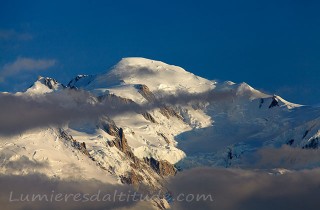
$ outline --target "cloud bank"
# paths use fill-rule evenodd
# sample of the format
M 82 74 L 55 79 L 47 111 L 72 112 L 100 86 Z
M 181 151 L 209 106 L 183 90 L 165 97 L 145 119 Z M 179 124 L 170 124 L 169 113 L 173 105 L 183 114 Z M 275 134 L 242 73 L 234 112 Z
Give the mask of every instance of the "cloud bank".
M 241 210 L 281 210 L 285 209 L 298 210 L 304 209 L 313 210 L 319 209 L 320 201 L 318 197 L 320 190 L 320 170 L 318 169 L 292 172 L 281 175 L 272 175 L 262 172 L 249 170 L 231 169 L 199 168 L 187 170 L 180 173 L 169 182 L 168 187 L 172 191 L 174 196 L 184 192 L 185 195 L 192 194 L 209 194 L 213 195 L 213 201 L 197 201 L 189 202 L 185 201 L 177 202 L 173 202 L 173 209 L 177 210 L 208 209 Z
M 296 170 L 304 168 L 315 168 L 320 167 L 320 150 L 316 149 L 306 149 L 291 147 L 287 145 L 283 145 L 283 146 L 279 148 L 271 147 L 266 147 L 258 150 L 254 153 L 244 158 L 244 161 L 250 162 L 250 167 L 255 168 L 283 168 Z
M 233 96 L 233 93 L 229 92 L 222 92 L 216 93 L 211 91 L 203 93 L 197 94 L 180 93 L 175 96 L 164 96 L 150 104 L 139 105 L 133 102 L 124 103 L 122 99 L 116 96 L 107 96 L 101 99 L 101 102 L 97 103 L 92 102 L 98 100 L 88 92 L 80 90 L 65 89 L 61 91 L 32 97 L 26 96 L 19 96 L 11 94 L 0 94 L 0 108 L 1 112 L 0 125 L 0 134 L 5 135 L 15 134 L 36 127 L 44 127 L 50 125 L 59 125 L 70 121 L 91 120 L 95 120 L 104 115 L 112 117 L 130 112 L 134 112 L 141 113 L 156 108 L 162 107 L 166 105 L 186 104 L 192 101 L 205 101 L 203 100 L 213 101 L 226 100 Z
M 130 194 L 134 192 L 134 190 L 131 186 L 125 185 L 115 185 L 103 183 L 97 180 L 62 180 L 50 178 L 41 174 L 30 174 L 25 176 L 9 175 L 0 175 L 0 183 L 1 187 L 0 194 L 0 199 L 1 209 L 8 210 L 20 210 L 25 209 L 40 210 L 44 209 L 53 210 L 59 209 L 74 210 L 81 210 L 90 209 L 95 210 L 116 209 L 120 208 L 127 209 L 135 206 L 138 202 L 132 199 L 120 199 L 119 195 L 122 191 L 123 194 Z M 37 199 L 31 202 L 32 195 L 46 195 L 42 200 Z M 27 194 L 29 196 L 29 201 L 22 201 L 21 194 L 25 199 Z M 56 199 L 58 193 L 62 194 L 61 199 Z M 69 196 L 67 201 L 65 196 Z M 87 197 L 83 195 L 87 193 Z M 79 196 L 74 196 L 79 193 Z

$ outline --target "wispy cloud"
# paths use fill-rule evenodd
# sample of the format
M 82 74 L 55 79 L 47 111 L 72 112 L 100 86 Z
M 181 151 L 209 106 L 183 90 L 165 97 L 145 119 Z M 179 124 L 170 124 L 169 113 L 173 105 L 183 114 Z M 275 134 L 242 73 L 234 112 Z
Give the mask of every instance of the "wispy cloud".
M 0 30 L 0 40 L 14 40 L 25 41 L 32 40 L 33 38 L 33 36 L 29 33 L 20 33 L 14 30 Z
M 11 76 L 17 74 L 21 72 L 31 72 L 36 71 L 45 70 L 55 65 L 56 64 L 56 60 L 52 59 L 37 59 L 18 57 L 14 62 L 5 64 L 0 70 L 0 78 L 4 79 L 6 77 Z

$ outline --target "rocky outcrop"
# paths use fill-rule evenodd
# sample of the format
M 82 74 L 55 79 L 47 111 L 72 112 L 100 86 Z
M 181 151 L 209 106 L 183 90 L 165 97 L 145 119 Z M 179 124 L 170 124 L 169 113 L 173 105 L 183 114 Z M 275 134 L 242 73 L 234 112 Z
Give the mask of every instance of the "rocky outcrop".
M 46 77 L 47 78 L 43 78 L 43 82 L 48 88 L 53 89 L 54 89 L 54 88 L 58 83 L 58 81 L 54 79 Z
M 318 149 L 319 147 L 319 138 L 317 137 L 315 138 L 310 139 L 306 145 L 302 147 L 304 148 L 302 149 Z
M 150 113 L 146 112 L 145 112 L 141 114 L 143 115 L 142 116 L 147 120 L 153 123 L 158 123 L 156 121 Z
M 104 102 L 109 106 L 113 107 L 111 106 L 119 106 L 121 104 L 135 104 L 135 102 L 133 100 L 126 98 L 121 97 L 114 94 L 104 94 L 106 95 L 99 96 L 97 97 L 98 101 L 103 103 Z
M 163 106 L 165 107 L 160 108 L 160 113 L 166 117 L 168 119 L 171 117 L 169 116 L 175 117 L 183 121 L 184 120 L 182 116 L 175 111 L 172 107 L 168 106 Z
M 117 136 L 119 132 L 119 129 L 114 122 L 115 121 L 113 121 L 109 119 L 101 119 L 99 123 L 99 127 L 110 135 L 113 136 Z
M 107 141 L 107 145 L 111 147 L 115 146 L 118 149 L 122 152 L 135 163 L 139 162 L 138 158 L 134 155 L 132 151 L 130 146 L 129 146 L 126 138 L 122 128 L 119 128 L 118 131 L 114 136 L 116 137 L 115 139 L 111 141 Z
M 275 97 L 277 96 L 273 96 L 273 99 L 270 105 L 269 104 L 269 108 L 276 107 L 274 106 L 279 106 L 279 103 L 277 98 Z
M 140 84 L 135 86 L 138 91 L 147 101 L 151 102 L 155 102 L 156 100 L 156 99 L 154 95 L 149 89 L 146 85 Z M 184 120 L 182 116 L 175 111 L 172 107 L 168 106 L 164 106 L 160 108 L 160 113 L 166 117 L 168 120 L 170 117 L 176 117 L 181 120 Z M 154 123 L 155 123 L 155 121 L 153 117 L 148 113 L 147 112 L 142 114 L 146 119 Z
M 165 160 L 161 160 L 159 161 L 155 159 L 152 157 L 148 158 L 144 158 L 145 163 L 147 163 L 155 172 L 161 176 L 173 176 L 177 173 L 177 169 L 172 164 Z
M 68 83 L 67 87 L 71 88 L 72 89 L 77 89 L 84 86 L 88 85 L 95 77 L 94 75 L 78 75 Z
M 144 180 L 142 176 L 140 175 L 139 175 L 132 170 L 132 171 L 129 172 L 125 175 L 120 176 L 120 179 L 123 184 L 127 184 L 137 186 Z
M 127 139 L 126 139 L 122 128 L 120 128 L 119 131 L 118 135 L 115 141 L 114 142 L 115 146 L 121 151 L 125 153 L 127 153 L 127 151 L 131 151 L 131 148 L 128 146 Z
M 168 138 L 162 133 L 158 133 L 157 131 L 158 136 L 160 136 L 164 139 L 167 144 L 170 144 L 170 142 Z
M 138 84 L 140 85 L 135 85 L 135 87 L 138 91 L 147 101 L 151 102 L 155 101 L 155 97 L 154 95 L 147 86 L 143 84 Z
M 108 146 L 114 146 L 126 156 L 131 162 L 130 167 L 131 171 L 127 173 L 119 176 L 122 183 L 131 184 L 137 186 L 139 185 L 139 183 L 147 182 L 149 186 L 154 187 L 153 182 L 151 177 L 155 178 L 155 175 L 162 177 L 169 176 L 174 176 L 178 170 L 174 166 L 167 161 L 163 160 L 159 161 L 153 158 L 154 157 L 149 158 L 145 158 L 141 160 L 134 155 L 128 143 L 122 128 L 119 128 L 119 131 L 114 140 L 107 142 Z M 157 183 L 162 179 L 160 178 L 158 179 Z
M 111 147 L 115 146 L 114 141 L 108 141 L 106 142 L 109 147 Z
M 308 134 L 310 130 L 306 130 L 305 133 L 304 133 L 302 138 L 304 139 Z
M 259 108 L 261 108 L 264 102 L 264 99 L 262 97 L 260 100 Z
M 64 130 L 60 129 L 60 138 L 65 140 L 69 142 L 71 145 L 73 147 L 80 151 L 91 159 L 94 160 L 94 159 L 90 154 L 87 149 L 86 146 L 85 142 L 80 143 L 76 140 L 70 135 L 66 132 Z

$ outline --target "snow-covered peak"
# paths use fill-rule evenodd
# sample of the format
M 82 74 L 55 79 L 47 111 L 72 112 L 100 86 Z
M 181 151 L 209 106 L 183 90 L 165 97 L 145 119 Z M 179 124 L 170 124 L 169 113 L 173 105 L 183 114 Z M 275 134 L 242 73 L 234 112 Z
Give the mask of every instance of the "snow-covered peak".
M 236 88 L 237 95 L 242 96 L 248 96 L 250 100 L 256 99 L 259 98 L 263 98 L 270 97 L 270 95 L 268 95 L 259 91 L 255 89 L 246 83 L 244 81 L 243 83 L 237 84 L 235 84 Z
M 246 83 L 244 82 L 238 84 L 231 81 L 226 81 L 221 83 L 216 83 L 216 87 L 215 90 L 220 91 L 234 91 L 237 96 L 241 98 L 243 97 L 246 99 L 252 100 L 260 98 L 267 98 L 272 96 L 255 89 Z
M 124 58 L 109 71 L 105 74 L 99 75 L 89 84 L 84 88 L 91 90 L 107 88 L 117 85 L 128 84 L 134 85 L 137 84 L 143 84 L 149 87 L 151 91 L 162 91 L 168 93 L 175 93 L 178 91 L 186 91 L 191 93 L 207 91 L 214 88 L 214 82 L 208 80 L 197 76 L 191 73 L 186 71 L 182 68 L 177 66 L 171 65 L 158 61 L 142 58 Z
M 161 71 L 174 71 L 183 73 L 187 72 L 184 69 L 178 66 L 170 65 L 163 62 L 145 58 L 139 57 L 131 57 L 127 58 L 124 58 L 119 61 L 113 68 L 112 72 L 115 74 L 126 74 L 128 73 L 128 69 L 130 69 L 130 73 L 134 73 L 134 71 L 138 71 L 142 70 L 139 68 L 148 68 L 149 72 L 153 72 L 155 73 Z
M 26 93 L 33 94 L 42 94 L 51 92 L 62 89 L 63 87 L 63 85 L 61 84 L 56 80 L 52 78 L 39 76 L 37 81 L 29 88 L 27 89 Z

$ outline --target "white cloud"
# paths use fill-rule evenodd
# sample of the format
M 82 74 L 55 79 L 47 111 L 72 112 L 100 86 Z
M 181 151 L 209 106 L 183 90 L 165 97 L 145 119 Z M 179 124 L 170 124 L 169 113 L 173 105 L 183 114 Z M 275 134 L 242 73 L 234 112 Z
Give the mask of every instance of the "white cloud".
M 5 64 L 1 69 L 0 72 L 0 79 L 1 77 L 3 78 L 20 73 L 21 72 L 29 72 L 36 71 L 45 70 L 55 65 L 56 64 L 56 60 L 52 59 L 36 59 L 26 58 L 18 57 L 14 62 Z

